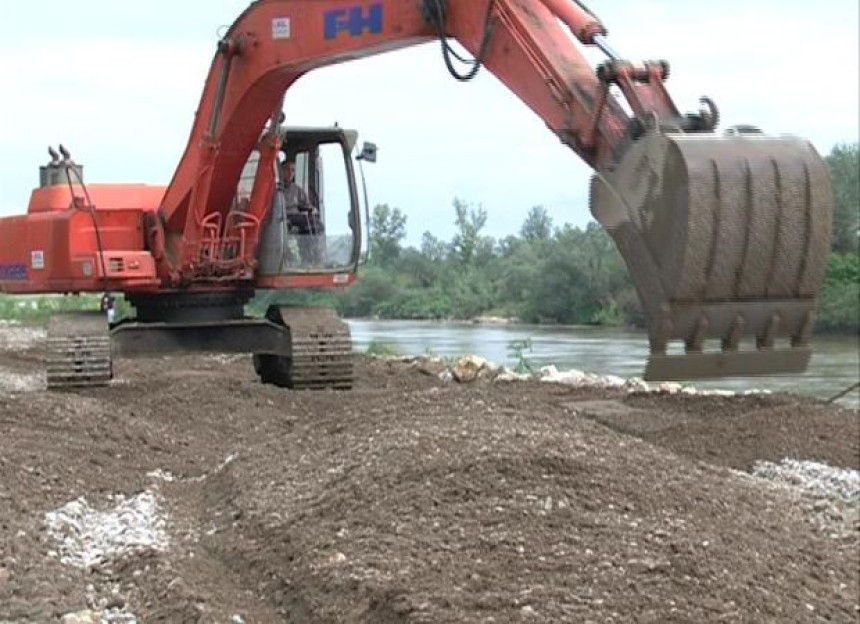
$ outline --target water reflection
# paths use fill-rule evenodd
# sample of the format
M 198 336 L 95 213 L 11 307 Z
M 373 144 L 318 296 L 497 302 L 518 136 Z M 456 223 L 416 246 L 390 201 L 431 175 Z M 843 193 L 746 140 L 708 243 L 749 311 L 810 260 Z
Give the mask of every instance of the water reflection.
M 389 344 L 400 353 L 417 355 L 427 353 L 449 356 L 476 354 L 496 363 L 513 366 L 517 361 L 509 345 L 512 341 L 530 339 L 533 349 L 525 354 L 531 362 L 539 366 L 554 364 L 560 369 L 576 368 L 601 374 L 612 374 L 624 377 L 641 376 L 648 354 L 647 336 L 642 332 L 619 329 L 525 325 L 481 325 L 469 323 L 422 321 L 379 321 L 349 319 L 356 351 L 365 351 L 372 340 Z M 740 391 L 752 389 L 767 389 L 775 392 L 788 391 L 825 398 L 832 397 L 857 381 L 860 369 L 860 358 L 857 337 L 815 337 L 813 344 L 815 352 L 808 370 L 799 375 L 728 379 L 693 383 L 698 387 Z M 855 390 L 839 402 L 856 407 L 860 406 L 860 390 Z

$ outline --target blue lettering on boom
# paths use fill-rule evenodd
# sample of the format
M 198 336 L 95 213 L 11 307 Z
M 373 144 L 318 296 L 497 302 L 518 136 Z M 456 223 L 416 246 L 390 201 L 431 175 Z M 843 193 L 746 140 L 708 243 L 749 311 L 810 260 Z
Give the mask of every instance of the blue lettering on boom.
M 365 13 L 362 6 L 356 6 L 348 8 L 334 9 L 325 13 L 324 20 L 324 35 L 326 40 L 336 39 L 344 30 L 352 37 L 358 37 L 367 32 L 374 34 L 381 34 L 383 27 L 383 4 L 371 4 Z
M 0 264 L 0 281 L 27 281 L 28 277 L 28 272 L 27 265 L 23 263 Z

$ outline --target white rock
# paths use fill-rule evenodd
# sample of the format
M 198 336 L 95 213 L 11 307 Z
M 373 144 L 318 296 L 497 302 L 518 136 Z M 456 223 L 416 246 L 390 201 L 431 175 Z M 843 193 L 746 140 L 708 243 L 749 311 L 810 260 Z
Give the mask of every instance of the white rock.
M 531 375 L 518 373 L 506 367 L 502 367 L 494 379 L 494 381 L 505 382 L 522 381 L 531 379 Z
M 626 384 L 627 380 L 617 376 L 611 375 L 607 375 L 602 378 L 603 380 L 604 387 L 622 387 Z
M 649 392 L 652 390 L 650 385 L 642 379 L 638 377 L 634 377 L 626 380 L 623 387 L 629 392 Z
M 62 616 L 60 620 L 61 624 L 101 624 L 102 619 L 101 615 L 91 610 L 85 610 L 73 613 L 68 613 Z
M 165 527 L 166 521 L 155 494 L 149 490 L 130 498 L 115 496 L 116 506 L 105 511 L 93 509 L 84 498 L 79 498 L 54 511 L 44 514 L 49 536 L 57 542 L 61 562 L 81 568 L 86 568 L 114 557 L 144 549 L 165 550 L 168 543 Z
M 459 383 L 468 383 L 475 380 L 482 369 L 488 365 L 488 361 L 480 356 L 470 355 L 459 358 L 451 370 L 454 377 Z
M 860 503 L 860 471 L 849 469 L 833 467 L 819 462 L 785 459 L 779 464 L 768 462 L 757 462 L 754 466 L 752 472 L 754 476 L 770 480 L 778 484 L 788 487 L 795 487 L 816 495 L 832 498 L 838 498 L 855 504 Z
M 539 373 L 541 377 L 554 377 L 558 375 L 559 371 L 555 365 L 547 365 L 549 366 L 544 366 L 539 369 Z

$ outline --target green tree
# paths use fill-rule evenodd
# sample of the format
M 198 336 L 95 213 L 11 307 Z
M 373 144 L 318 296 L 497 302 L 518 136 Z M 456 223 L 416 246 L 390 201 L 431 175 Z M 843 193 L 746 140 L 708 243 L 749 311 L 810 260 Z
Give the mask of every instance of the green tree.
M 374 316 L 380 314 L 380 306 L 399 297 L 400 289 L 390 275 L 389 270 L 378 266 L 368 266 L 361 270 L 359 277 L 355 284 L 344 291 L 338 293 L 339 302 L 337 308 L 344 316 L 365 317 Z
M 858 248 L 858 218 L 860 214 L 860 154 L 857 143 L 850 145 L 837 145 L 826 158 L 833 182 L 834 204 L 832 250 L 838 252 L 856 252 Z
M 496 279 L 496 291 L 502 314 L 509 316 L 515 316 L 530 322 L 538 321 L 541 317 L 540 303 L 537 299 L 536 288 L 541 280 L 544 261 L 539 246 L 526 244 L 520 239 L 516 239 L 517 243 L 510 236 L 504 243 L 500 251 L 502 255 L 499 261 L 498 275 Z
M 356 285 L 335 295 L 338 309 L 346 316 L 377 316 L 385 318 L 469 318 L 482 314 L 516 316 L 527 321 L 546 322 L 620 324 L 641 321 L 641 312 L 621 257 L 605 232 L 595 222 L 583 229 L 568 226 L 556 230 L 542 206 L 533 206 L 519 231 L 498 241 L 482 235 L 488 213 L 482 208 L 455 198 L 456 234 L 450 242 L 438 239 L 428 232 L 424 234 L 419 248 L 401 247 L 405 232 L 405 219 L 399 211 L 383 205 L 374 209 L 374 218 L 377 230 L 372 237 L 376 260 L 363 269 Z M 845 298 L 841 297 L 828 299 L 835 311 L 841 311 Z M 830 281 L 841 284 L 844 271 L 834 268 Z
M 458 232 L 454 237 L 452 243 L 453 250 L 461 263 L 467 265 L 471 263 L 479 249 L 481 241 L 480 231 L 485 227 L 487 219 L 487 211 L 480 206 L 474 207 L 456 198 L 453 203 L 456 214 L 455 222 Z
M 406 216 L 397 208 L 392 208 L 385 204 L 378 204 L 373 208 L 371 235 L 370 239 L 371 247 L 371 256 L 376 264 L 383 266 L 387 266 L 397 259 L 401 250 L 400 245 L 406 234 Z
M 401 251 L 398 262 L 398 272 L 408 277 L 412 285 L 421 288 L 427 288 L 431 287 L 439 281 L 444 267 L 438 262 L 433 260 L 432 257 L 411 247 Z
M 535 206 L 530 209 L 527 217 L 520 230 L 520 235 L 527 241 L 547 240 L 551 238 L 553 226 L 552 220 L 543 206 Z
M 819 330 L 839 332 L 845 332 L 857 334 L 860 329 L 860 256 L 856 253 L 846 253 L 832 252 L 829 258 L 821 297 L 817 327 Z
M 421 249 L 421 253 L 430 261 L 436 263 L 442 263 L 445 259 L 448 253 L 448 245 L 437 238 L 428 231 L 425 231 L 422 236 Z

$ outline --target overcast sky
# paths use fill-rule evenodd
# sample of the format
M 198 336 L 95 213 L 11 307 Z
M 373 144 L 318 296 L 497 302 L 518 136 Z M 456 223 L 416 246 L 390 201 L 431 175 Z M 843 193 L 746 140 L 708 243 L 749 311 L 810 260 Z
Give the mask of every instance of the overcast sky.
M 248 4 L 246 0 L 149 0 L 145 3 L 108 0 L 3 2 L 0 42 L 0 216 L 24 212 L 48 145 L 63 142 L 86 167 L 87 181 L 167 183 L 183 151 L 220 27 L 230 24 Z M 483 70 L 472 83 L 459 83 L 447 74 L 438 45 L 431 44 L 320 70 L 300 79 L 286 98 L 289 125 L 327 125 L 336 121 L 379 145 L 379 163 L 366 168 L 371 204 L 388 203 L 407 214 L 408 243 L 417 245 L 424 230 L 446 240 L 453 234 L 453 198 L 484 206 L 490 215 L 485 233 L 497 237 L 517 232 L 532 205 L 546 206 L 556 224 L 584 225 L 590 218 L 586 202 L 589 171 L 573 152 L 560 145 L 539 119 L 489 73 Z M 673 69 L 667 86 L 681 111 L 697 110 L 699 95 L 710 95 L 721 109 L 723 126 L 752 122 L 769 133 L 803 135 L 825 154 L 837 143 L 858 141 L 860 77 L 857 0 L 723 0 L 719 2 L 666 0 L 590 0 L 589 5 L 604 20 L 613 48 L 631 60 L 665 58 Z

